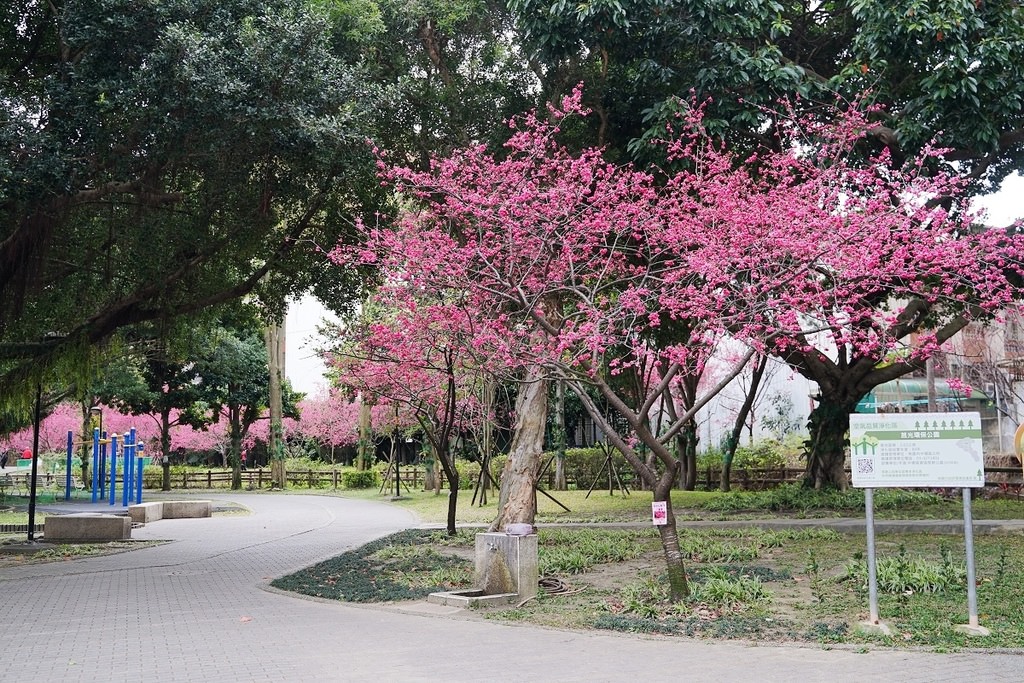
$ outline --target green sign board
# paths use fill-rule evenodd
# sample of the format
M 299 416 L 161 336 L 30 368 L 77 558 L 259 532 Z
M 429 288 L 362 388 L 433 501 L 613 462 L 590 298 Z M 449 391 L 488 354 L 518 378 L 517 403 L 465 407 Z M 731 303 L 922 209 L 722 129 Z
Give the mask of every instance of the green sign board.
M 951 487 L 960 488 L 984 486 L 984 466 L 980 414 L 975 413 L 924 413 L 850 414 L 851 467 L 853 486 L 863 488 L 904 487 Z

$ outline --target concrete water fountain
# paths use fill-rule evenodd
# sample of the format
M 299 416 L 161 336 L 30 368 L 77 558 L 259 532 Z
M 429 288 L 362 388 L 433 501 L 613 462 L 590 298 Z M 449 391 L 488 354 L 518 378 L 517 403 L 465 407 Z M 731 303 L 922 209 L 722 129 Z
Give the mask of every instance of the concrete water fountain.
M 505 532 L 491 532 L 476 534 L 475 550 L 474 588 L 434 593 L 428 596 L 428 601 L 434 604 L 465 607 L 514 604 L 536 597 L 538 589 L 538 541 L 531 524 L 512 524 L 505 527 Z

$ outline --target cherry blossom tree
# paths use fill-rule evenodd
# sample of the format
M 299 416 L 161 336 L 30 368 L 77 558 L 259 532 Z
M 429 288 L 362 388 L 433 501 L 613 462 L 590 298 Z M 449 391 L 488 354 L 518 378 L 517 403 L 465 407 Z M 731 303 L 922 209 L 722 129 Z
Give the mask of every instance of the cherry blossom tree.
M 334 448 L 339 447 L 356 446 L 359 436 L 359 403 L 351 400 L 342 392 L 334 388 L 319 395 L 307 398 L 298 404 L 300 418 L 295 424 L 295 430 L 304 436 L 331 448 L 332 464 L 334 461 Z
M 471 325 L 467 311 L 449 303 L 442 292 L 420 290 L 399 277 L 388 277 L 360 320 L 345 328 L 343 341 L 332 355 L 340 382 L 356 392 L 372 394 L 405 413 L 405 419 L 412 418 L 440 464 L 449 484 L 447 531 L 453 536 L 456 532 L 456 514 L 460 480 L 451 447 L 452 440 L 458 435 L 468 414 L 465 408 L 475 377 L 471 352 L 462 346 L 461 336 Z
M 719 243 L 744 245 L 751 258 L 733 264 L 735 278 L 745 287 L 771 277 L 780 285 L 753 317 L 744 318 L 745 332 L 760 324 L 769 350 L 818 386 L 817 403 L 809 419 L 810 437 L 805 478 L 809 485 L 845 488 L 844 449 L 848 418 L 859 400 L 874 387 L 919 368 L 946 341 L 973 320 L 983 324 L 1018 306 L 1021 294 L 1024 235 L 1012 230 L 979 228 L 979 217 L 971 211 L 964 182 L 934 167 L 943 150 L 926 149 L 923 156 L 897 168 L 885 153 L 858 163 L 853 150 L 872 125 L 856 108 L 836 116 L 836 123 L 827 127 L 793 128 L 792 139 L 774 156 L 751 159 L 731 170 L 704 176 L 699 191 L 708 198 L 701 208 L 730 230 Z M 787 273 L 774 264 L 802 264 Z
M 516 373 L 520 381 L 513 441 L 501 483 L 500 510 L 495 525 L 533 521 L 535 485 L 542 450 L 548 380 L 561 377 L 580 396 L 587 411 L 668 509 L 667 524 L 660 527 L 674 597 L 683 597 L 688 591 L 669 493 L 680 463 L 667 445 L 696 411 L 736 373 L 753 351 L 740 358 L 734 369 L 659 436 L 650 430 L 651 417 L 686 366 L 699 371 L 726 330 L 724 304 L 736 305 L 730 271 L 716 255 L 712 238 L 720 226 L 682 221 L 678 206 L 651 175 L 605 163 L 598 149 L 573 154 L 556 142 L 557 126 L 531 113 L 511 123 L 516 129 L 501 159 L 477 146 L 436 161 L 429 172 L 383 167 L 401 194 L 418 202 L 396 226 L 370 226 L 359 260 L 381 266 L 384 282 L 400 283 L 410 292 L 429 292 L 437 298 L 430 316 L 458 329 L 453 338 L 495 372 Z M 613 376 L 637 367 L 642 360 L 657 370 L 657 379 L 632 405 L 614 388 Z M 631 433 L 619 433 L 587 393 L 592 385 L 629 426 Z M 555 121 L 580 112 L 578 91 L 550 113 Z M 640 442 L 656 454 L 660 467 L 650 466 L 639 453 Z M 354 255 L 343 251 L 336 254 L 338 262 L 350 263 Z M 672 335 L 685 327 L 686 339 Z M 663 324 L 671 333 L 657 336 Z
M 39 446 L 40 452 L 61 451 L 66 448 L 67 434 L 70 430 L 76 437 L 80 433 L 82 420 L 79 408 L 74 403 L 60 403 L 52 411 L 41 420 L 39 431 Z M 17 449 L 19 457 L 24 450 L 31 450 L 33 445 L 33 428 L 29 427 L 4 436 L 0 442 L 5 449 Z

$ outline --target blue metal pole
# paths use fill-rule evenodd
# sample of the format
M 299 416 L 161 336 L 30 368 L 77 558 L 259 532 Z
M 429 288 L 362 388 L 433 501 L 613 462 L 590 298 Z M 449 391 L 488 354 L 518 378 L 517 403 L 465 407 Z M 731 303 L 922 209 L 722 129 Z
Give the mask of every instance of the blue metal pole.
M 134 427 L 130 429 L 132 447 L 131 450 L 132 475 L 131 476 L 132 486 L 130 487 L 128 499 L 131 501 L 138 502 L 135 498 L 136 465 L 135 465 L 138 458 L 138 446 L 136 429 Z
M 130 501 L 132 488 L 132 478 L 133 466 L 132 455 L 133 451 L 132 436 L 131 432 L 123 435 L 124 442 L 122 459 L 123 463 L 122 498 L 122 506 L 127 507 Z
M 69 429 L 67 436 L 67 449 L 65 483 L 65 501 L 70 500 L 71 496 L 72 463 L 73 447 L 73 432 Z
M 110 435 L 110 471 L 109 494 L 109 505 L 115 505 L 116 497 L 117 454 L 117 434 L 115 433 Z
M 107 444 L 109 441 L 106 432 L 101 432 L 100 459 L 100 472 L 99 476 L 100 484 L 99 483 L 100 491 L 99 497 L 102 499 L 106 499 L 106 485 L 107 479 L 106 475 L 107 461 Z
M 98 427 L 93 429 L 92 469 L 91 501 L 93 504 L 97 503 L 98 497 L 99 473 L 100 443 L 100 431 Z
M 136 493 L 136 503 L 141 504 L 142 502 L 143 482 L 144 460 L 142 456 L 144 449 L 144 444 L 139 444 L 137 448 L 139 452 L 137 459 L 137 471 L 136 484 L 137 488 Z

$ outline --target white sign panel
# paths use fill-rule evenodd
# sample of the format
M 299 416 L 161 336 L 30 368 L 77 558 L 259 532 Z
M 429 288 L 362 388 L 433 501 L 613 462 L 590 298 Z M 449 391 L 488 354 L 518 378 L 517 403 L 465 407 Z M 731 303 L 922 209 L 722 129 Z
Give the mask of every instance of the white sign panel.
M 654 525 L 667 525 L 667 503 L 664 501 L 652 501 L 652 521 Z
M 926 413 L 850 414 L 851 469 L 853 486 L 863 488 L 902 487 L 943 487 L 960 488 L 985 486 L 980 414 L 969 413 Z

